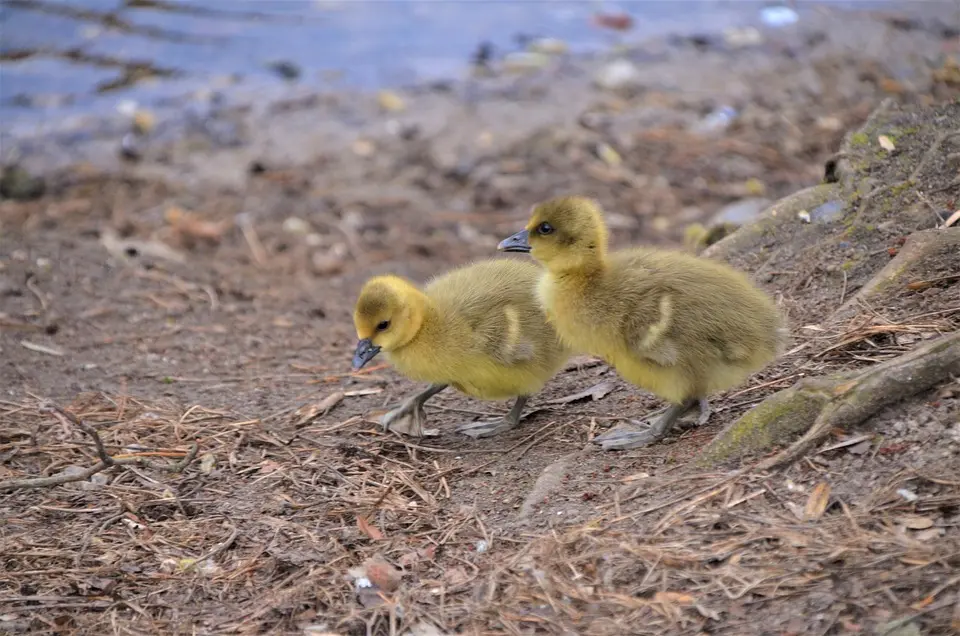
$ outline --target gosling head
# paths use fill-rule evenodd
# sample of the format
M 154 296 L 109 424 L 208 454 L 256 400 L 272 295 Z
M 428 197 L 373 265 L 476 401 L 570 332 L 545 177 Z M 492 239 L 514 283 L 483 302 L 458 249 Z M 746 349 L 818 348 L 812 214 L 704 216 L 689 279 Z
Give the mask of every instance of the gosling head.
M 402 347 L 415 337 L 423 321 L 423 294 L 411 283 L 397 276 L 381 276 L 370 279 L 364 286 L 355 305 L 354 320 L 358 341 L 353 360 L 353 368 L 359 370 L 382 351 L 389 352 Z
M 525 229 L 503 240 L 498 246 L 498 250 L 506 252 L 527 252 L 549 269 L 558 270 L 572 269 L 602 263 L 606 251 L 607 233 L 600 206 L 591 199 L 575 196 L 550 199 L 535 206 Z

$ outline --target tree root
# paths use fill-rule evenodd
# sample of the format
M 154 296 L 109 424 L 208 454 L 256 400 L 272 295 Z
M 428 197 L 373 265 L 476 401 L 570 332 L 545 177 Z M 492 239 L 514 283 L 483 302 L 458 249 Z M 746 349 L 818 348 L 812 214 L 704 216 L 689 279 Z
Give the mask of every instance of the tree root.
M 754 466 L 750 470 L 772 470 L 787 466 L 800 458 L 835 428 L 848 428 L 858 425 L 884 408 L 931 388 L 953 376 L 960 375 L 960 331 L 939 338 L 897 358 L 881 363 L 862 372 L 802 380 L 792 387 L 774 394 L 752 409 L 717 436 L 705 451 L 700 463 L 711 463 L 749 452 L 762 450 L 783 441 L 786 436 L 804 431 L 803 435 L 786 449 Z

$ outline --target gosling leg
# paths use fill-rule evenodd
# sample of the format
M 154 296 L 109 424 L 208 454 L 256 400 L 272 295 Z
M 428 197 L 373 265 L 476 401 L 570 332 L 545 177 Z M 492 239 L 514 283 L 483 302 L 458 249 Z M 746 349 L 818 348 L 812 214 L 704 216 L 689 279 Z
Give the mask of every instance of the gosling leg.
M 519 396 L 508 414 L 499 419 L 474 422 L 458 426 L 456 430 L 475 439 L 493 436 L 510 430 L 519 425 L 523 409 L 529 398 L 528 396 Z
M 444 390 L 449 385 L 441 384 L 433 384 L 422 392 L 406 400 L 398 407 L 390 411 L 382 416 L 380 422 L 384 430 L 390 430 L 394 426 L 404 432 L 417 436 L 422 436 L 424 432 L 424 425 L 426 421 L 426 415 L 423 406 L 431 397 Z
M 704 425 L 710 418 L 712 414 L 712 408 L 706 398 L 697 399 L 700 412 L 696 424 L 697 427 Z
M 658 441 L 664 438 L 674 426 L 678 419 L 694 407 L 699 407 L 700 413 L 697 422 L 698 426 L 706 422 L 710 417 L 711 409 L 706 399 L 692 399 L 680 404 L 670 406 L 661 416 L 650 423 L 647 428 L 642 430 L 623 429 L 617 428 L 597 437 L 591 441 L 602 445 L 603 450 L 623 450 L 639 448 Z

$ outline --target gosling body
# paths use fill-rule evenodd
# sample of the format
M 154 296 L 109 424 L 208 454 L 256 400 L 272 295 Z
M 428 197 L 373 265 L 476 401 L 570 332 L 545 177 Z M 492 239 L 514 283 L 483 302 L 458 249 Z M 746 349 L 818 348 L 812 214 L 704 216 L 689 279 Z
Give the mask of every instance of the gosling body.
M 381 350 L 398 372 L 412 380 L 430 383 L 431 387 L 383 417 L 386 426 L 402 418 L 414 418 L 414 430 L 422 431 L 423 403 L 448 385 L 471 397 L 487 400 L 518 399 L 511 411 L 503 420 L 468 424 L 457 429 L 476 438 L 492 435 L 517 426 L 525 402 L 557 373 L 570 354 L 547 321 L 535 295 L 541 269 L 532 263 L 503 259 L 479 262 L 459 268 L 433 279 L 422 290 L 409 281 L 397 276 L 377 276 L 365 284 L 356 305 L 354 319 L 360 341 L 354 366 L 362 366 Z
M 671 403 L 671 407 L 645 430 L 615 431 L 595 439 L 606 448 L 635 448 L 663 438 L 681 414 L 698 405 L 701 411 L 700 424 L 710 416 L 707 396 L 734 387 L 773 360 L 783 348 L 786 332 L 774 302 L 743 274 L 726 265 L 679 251 L 636 248 L 607 253 L 607 231 L 598 205 L 581 197 L 562 197 L 536 206 L 526 229 L 501 243 L 500 250 L 529 252 L 546 267 L 538 283 L 538 296 L 547 316 L 566 346 L 603 358 L 625 379 Z

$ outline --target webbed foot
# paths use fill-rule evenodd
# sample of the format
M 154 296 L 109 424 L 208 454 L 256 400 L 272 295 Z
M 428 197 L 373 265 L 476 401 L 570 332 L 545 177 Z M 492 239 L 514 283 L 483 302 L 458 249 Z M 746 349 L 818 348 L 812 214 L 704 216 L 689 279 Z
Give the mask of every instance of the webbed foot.
M 591 441 L 601 445 L 603 450 L 626 450 L 640 448 L 661 440 L 666 436 L 680 417 L 695 406 L 699 406 L 700 412 L 696 425 L 702 425 L 710 418 L 711 408 L 705 399 L 688 400 L 682 404 L 670 406 L 660 417 L 649 422 L 646 428 L 616 428 L 596 437 Z
M 456 431 L 476 439 L 494 436 L 512 429 L 516 427 L 519 422 L 512 422 L 505 417 L 503 418 L 466 423 L 456 427 Z
M 380 420 L 380 424 L 385 431 L 392 431 L 418 437 L 439 435 L 439 429 L 425 429 L 426 415 L 423 404 L 431 397 L 444 389 L 446 385 L 433 385 L 425 391 L 406 400 L 399 406 L 383 415 Z
M 426 417 L 425 411 L 421 405 L 412 401 L 409 401 L 383 415 L 380 420 L 383 430 L 397 432 L 403 434 L 417 437 L 430 436 L 435 436 L 439 434 L 439 429 L 425 429 Z
M 457 432 L 462 433 L 476 439 L 494 436 L 507 431 L 511 430 L 519 425 L 522 411 L 528 399 L 526 396 L 519 396 L 517 399 L 510 412 L 502 418 L 490 420 L 482 420 L 461 425 L 456 428 Z
M 619 428 L 611 430 L 599 436 L 595 437 L 592 441 L 601 445 L 603 450 L 628 450 L 643 447 L 662 439 L 663 435 L 658 435 L 651 425 L 648 429 L 638 430 L 627 428 Z

